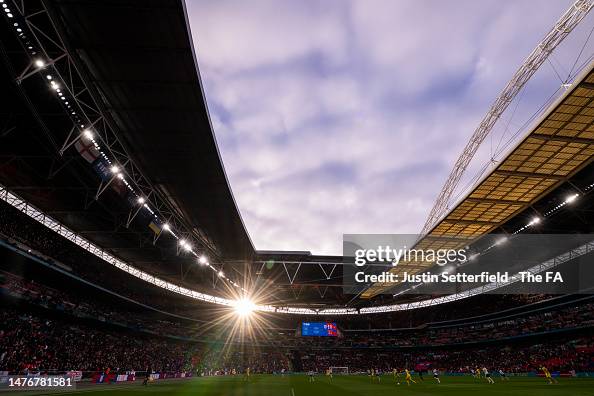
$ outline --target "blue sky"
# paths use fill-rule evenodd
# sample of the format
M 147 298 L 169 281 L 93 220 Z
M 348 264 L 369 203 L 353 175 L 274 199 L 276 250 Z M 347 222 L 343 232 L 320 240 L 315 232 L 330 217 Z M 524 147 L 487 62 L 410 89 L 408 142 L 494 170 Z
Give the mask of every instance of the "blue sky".
M 212 122 L 232 189 L 249 234 L 258 250 L 309 250 L 316 254 L 341 254 L 343 233 L 418 233 L 455 161 L 492 102 L 530 52 L 572 2 L 563 0 L 549 1 L 368 0 L 364 1 L 238 1 L 187 0 L 189 19 Z M 557 73 L 566 78 L 594 22 L 590 14 L 534 77 L 481 148 L 461 185 L 466 186 L 484 163 L 516 133 L 534 111 L 561 86 Z M 589 41 L 578 64 L 592 53 L 593 45 Z

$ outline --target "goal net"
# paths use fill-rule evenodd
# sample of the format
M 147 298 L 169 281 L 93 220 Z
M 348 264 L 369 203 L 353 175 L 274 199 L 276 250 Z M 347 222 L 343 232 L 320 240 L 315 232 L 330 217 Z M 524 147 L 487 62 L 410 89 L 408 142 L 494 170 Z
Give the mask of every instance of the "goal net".
M 336 367 L 332 366 L 334 367 L 330 367 L 330 369 L 333 375 L 348 375 L 349 373 L 348 367 Z

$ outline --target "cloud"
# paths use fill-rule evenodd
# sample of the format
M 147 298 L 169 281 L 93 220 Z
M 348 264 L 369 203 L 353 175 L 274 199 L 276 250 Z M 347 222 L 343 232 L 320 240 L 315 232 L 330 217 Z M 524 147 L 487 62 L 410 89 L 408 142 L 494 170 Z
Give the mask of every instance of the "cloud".
M 208 53 L 208 58 L 204 63 L 208 68 L 220 73 L 228 74 L 252 70 L 259 67 L 271 68 L 285 66 L 318 53 L 329 63 L 343 62 L 348 43 L 347 43 L 341 17 L 338 13 L 326 11 L 340 2 L 311 3 L 305 4 L 299 2 L 270 0 L 254 2 L 230 1 L 188 1 L 191 27 L 195 34 L 195 45 L 199 53 Z
M 455 160 L 494 99 L 524 59 L 572 2 L 516 1 L 374 1 L 346 1 L 188 1 L 189 16 L 208 103 L 224 163 L 242 216 L 257 249 L 309 250 L 317 254 L 341 254 L 343 233 L 418 233 Z M 560 84 L 553 70 L 546 64 L 526 89 L 518 106 L 514 104 L 478 153 L 461 185 L 468 184 L 474 175 Z M 593 23 L 590 17 L 558 53 L 565 57 L 553 60 L 568 72 Z

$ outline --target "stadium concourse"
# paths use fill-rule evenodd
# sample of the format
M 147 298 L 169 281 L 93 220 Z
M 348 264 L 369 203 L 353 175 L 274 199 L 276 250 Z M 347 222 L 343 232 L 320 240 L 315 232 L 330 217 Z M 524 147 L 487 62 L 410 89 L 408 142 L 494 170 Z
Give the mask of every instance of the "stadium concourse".
M 496 294 L 484 294 L 485 289 L 462 289 L 447 295 L 424 294 L 422 285 L 415 294 L 395 293 L 383 284 L 373 284 L 361 293 L 345 293 L 340 278 L 344 276 L 343 257 L 313 255 L 308 252 L 257 251 L 251 243 L 228 184 L 210 123 L 183 1 L 142 2 L 28 1 L 26 5 L 2 0 L 6 15 L 0 16 L 0 91 L 3 97 L 0 143 L 0 376 L 68 376 L 85 388 L 116 394 L 121 393 L 349 395 L 394 394 L 394 386 L 411 383 L 409 393 L 460 394 L 594 394 L 594 294 L 590 293 L 510 293 L 504 284 Z M 594 73 L 590 63 L 556 101 L 550 105 L 521 142 L 418 243 L 468 244 L 476 250 L 493 235 L 591 234 L 594 229 Z M 593 261 L 592 243 L 574 247 L 554 265 L 562 269 Z M 327 332 L 326 336 L 306 336 L 306 331 Z M 547 371 L 560 386 L 548 386 Z M 486 378 L 495 378 L 497 389 Z M 194 177 L 184 177 L 190 168 Z

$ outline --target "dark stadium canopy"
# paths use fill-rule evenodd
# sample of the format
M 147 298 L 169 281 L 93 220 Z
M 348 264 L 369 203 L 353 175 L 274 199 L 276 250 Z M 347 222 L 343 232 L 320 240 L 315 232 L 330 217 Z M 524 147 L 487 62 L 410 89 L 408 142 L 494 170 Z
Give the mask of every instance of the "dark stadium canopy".
M 205 102 L 183 1 L 45 1 L 33 0 L 22 4 L 22 9 L 13 10 L 18 21 L 25 20 L 15 10 L 24 15 L 38 39 L 47 45 L 48 58 L 59 64 L 63 81 L 67 80 L 82 103 L 96 104 L 110 123 L 119 143 L 158 196 L 169 211 L 182 219 L 186 230 L 196 238 L 198 253 L 206 251 L 212 263 L 235 281 L 242 279 L 245 262 L 253 257 L 254 250 L 233 197 L 218 150 Z M 131 212 L 128 201 L 110 187 L 95 200 L 103 180 L 72 145 L 60 156 L 59 151 L 73 126 L 72 120 L 49 85 L 44 73 L 27 73 L 33 61 L 12 26 L 2 18 L 0 22 L 0 89 L 4 104 L 0 109 L 0 184 L 80 235 L 136 267 L 167 280 L 193 288 L 216 287 L 219 283 L 215 273 L 199 268 L 193 256 L 177 251 L 175 239 L 165 233 L 155 242 L 146 217 L 137 216 L 131 224 L 126 224 Z M 68 52 L 67 62 L 62 53 Z
M 86 68 L 89 78 L 103 99 L 107 111 L 117 125 L 119 137 L 132 154 L 134 161 L 152 183 L 191 224 L 197 227 L 213 241 L 223 258 L 245 258 L 251 256 L 253 249 L 228 183 L 210 122 L 202 89 L 183 1 L 175 0 L 141 1 L 85 1 L 57 0 L 50 3 L 72 53 L 76 53 Z
M 211 126 L 194 54 L 192 38 L 186 18 L 183 0 L 139 1 L 55 1 L 56 12 L 61 16 L 70 44 L 88 66 L 91 78 L 99 91 L 106 99 L 109 111 L 118 125 L 121 136 L 132 151 L 138 165 L 158 188 L 195 225 L 205 231 L 225 258 L 243 258 L 252 254 L 253 249 L 228 183 Z

